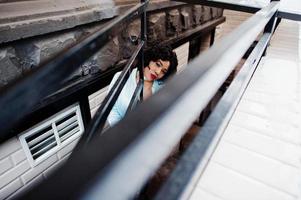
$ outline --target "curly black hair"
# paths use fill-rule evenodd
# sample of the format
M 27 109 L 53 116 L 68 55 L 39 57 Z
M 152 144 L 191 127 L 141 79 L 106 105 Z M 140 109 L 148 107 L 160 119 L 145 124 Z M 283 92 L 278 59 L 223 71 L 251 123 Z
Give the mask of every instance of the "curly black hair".
M 168 45 L 153 44 L 153 45 L 148 48 L 144 55 L 145 55 L 145 66 L 148 66 L 151 60 L 152 61 L 156 61 L 160 59 L 164 61 L 169 61 L 170 63 L 170 65 L 167 71 L 164 76 L 160 79 L 158 80 L 164 82 L 166 79 L 177 72 L 177 68 L 178 62 L 177 56 L 175 52 L 173 52 L 172 48 Z

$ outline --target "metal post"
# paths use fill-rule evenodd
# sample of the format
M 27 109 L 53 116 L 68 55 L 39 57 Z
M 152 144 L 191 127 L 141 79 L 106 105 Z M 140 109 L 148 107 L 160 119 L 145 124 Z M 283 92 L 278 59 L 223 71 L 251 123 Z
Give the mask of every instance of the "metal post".
M 211 31 L 210 38 L 210 46 L 212 46 L 213 45 L 215 40 L 215 36 L 216 28 L 215 28 Z
M 79 103 L 80 103 L 80 107 L 83 119 L 84 126 L 86 129 L 91 120 L 91 116 L 90 107 L 89 103 L 88 94 L 86 94 L 82 96 Z
M 143 101 L 143 97 L 144 79 L 144 75 L 143 71 L 145 66 L 144 59 L 144 51 L 146 43 L 147 38 L 146 31 L 147 33 L 146 26 L 146 9 L 145 6 L 141 15 L 141 40 L 145 42 L 144 43 L 143 49 L 140 53 L 140 65 L 138 66 L 139 74 L 140 81 L 142 82 L 142 87 L 140 95 L 140 101 Z M 141 0 L 141 3 L 144 3 L 148 0 Z
M 276 26 L 278 26 L 280 22 L 276 16 L 277 16 L 277 12 L 276 12 L 265 27 L 264 29 L 264 33 L 274 33 L 276 29 Z M 270 44 L 270 41 L 269 43 L 265 50 L 264 51 L 263 56 L 266 56 L 266 52 L 267 48 Z M 279 0 L 272 0 L 269 2 L 277 1 L 281 1 Z M 276 23 L 277 22 L 279 23 Z

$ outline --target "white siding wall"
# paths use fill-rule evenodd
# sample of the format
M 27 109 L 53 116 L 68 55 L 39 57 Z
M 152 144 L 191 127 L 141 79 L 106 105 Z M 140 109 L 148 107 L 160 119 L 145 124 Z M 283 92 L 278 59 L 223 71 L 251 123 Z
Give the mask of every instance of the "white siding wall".
M 94 116 L 97 110 L 106 96 L 108 91 L 106 90 L 108 90 L 108 86 L 104 88 L 103 88 L 100 90 L 96 92 L 89 96 L 89 101 L 90 109 L 92 117 Z
M 252 16 L 252 14 L 240 12 L 228 10 L 224 10 L 223 15 L 225 18 L 226 16 L 226 21 L 218 26 L 216 27 L 216 31 L 215 40 L 217 41 L 223 37 L 224 36 L 228 34 L 241 24 L 241 23 L 245 21 L 250 17 Z
M 18 138 L 14 137 L 0 146 L 0 199 L 8 199 L 24 191 L 34 184 L 38 183 L 46 178 L 65 161 L 66 161 L 70 154 L 72 150 L 75 146 L 78 140 L 76 139 L 41 163 L 35 167 L 31 167 L 26 157 L 20 142 Z

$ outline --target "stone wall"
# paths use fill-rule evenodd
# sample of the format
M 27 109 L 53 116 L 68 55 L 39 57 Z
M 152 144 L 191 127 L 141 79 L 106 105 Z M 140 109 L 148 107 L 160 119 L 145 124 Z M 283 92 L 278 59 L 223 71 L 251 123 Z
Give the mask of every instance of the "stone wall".
M 5 32 L 3 27 L 11 27 L 8 30 L 17 32 L 23 30 L 25 22 L 17 22 L 24 25 L 14 27 L 15 22 L 7 22 L 8 18 L 2 19 L 6 23 L 2 23 L 0 18 L 0 35 L 3 35 L 0 39 L 0 87 L 4 86 L 14 79 L 21 76 L 29 70 L 37 66 L 42 62 L 53 56 L 63 49 L 68 47 L 81 40 L 89 34 L 94 32 L 102 27 L 104 23 L 98 22 L 101 18 L 99 16 L 101 11 L 99 9 L 94 18 L 95 22 L 83 25 L 76 25 L 72 24 L 73 28 L 68 27 L 71 24 L 64 21 L 72 21 L 72 18 L 56 15 L 57 20 L 56 22 L 59 30 L 55 29 L 51 32 L 44 31 L 44 27 L 47 20 L 44 20 L 39 30 L 35 32 L 36 36 L 24 34 L 21 39 L 19 35 L 13 35 L 9 36 L 7 30 Z M 172 3 L 168 1 L 154 1 L 150 6 L 148 18 L 148 42 L 161 41 L 166 41 L 177 38 L 189 31 L 211 20 L 217 19 L 222 16 L 222 10 L 203 6 L 190 6 L 179 3 Z M 84 64 L 79 67 L 77 71 L 65 79 L 68 79 L 75 76 L 80 78 L 82 76 L 99 72 L 113 66 L 121 60 L 129 58 L 140 35 L 140 21 L 135 21 L 123 27 L 121 34 L 115 37 L 94 56 Z M 103 18 L 112 17 L 114 12 L 112 11 L 103 10 Z M 38 18 L 32 16 L 36 21 L 30 25 L 26 28 L 38 27 L 39 22 Z M 124 1 L 117 1 L 117 5 L 122 4 L 122 8 L 128 8 Z M 137 1 L 128 1 L 128 3 L 134 3 Z M 63 25 L 59 25 L 59 21 L 62 21 Z M 64 26 L 65 30 L 60 30 Z M 96 8 L 92 6 L 92 10 Z M 110 16 L 107 12 L 111 13 Z M 94 0 L 89 1 L 94 2 Z
M 194 5 L 187 5 L 183 4 L 183 5 L 173 8 L 169 9 L 164 12 L 154 12 L 149 15 L 148 26 L 148 38 L 149 42 L 160 40 L 170 40 L 174 38 L 179 37 L 187 31 L 195 29 L 205 23 L 212 20 L 222 17 L 223 10 L 215 8 L 211 8 L 206 6 Z
M 21 76 L 29 70 L 37 66 L 42 62 L 48 59 L 64 49 L 74 44 L 83 38 L 88 34 L 100 28 L 103 23 L 97 24 L 97 22 L 112 18 L 117 15 L 117 8 L 112 0 L 69 0 L 65 1 L 57 0 L 47 0 L 43 1 L 37 0 L 33 1 L 19 1 L 8 3 L 0 3 L 0 87 L 3 87 L 16 78 Z M 89 65 L 93 66 L 93 60 Z M 93 24 L 86 26 L 89 23 Z
M 60 0 L 34 0 L 20 1 L 7 3 L 0 3 L 0 13 L 1 11 L 0 20 L 0 43 L 7 42 L 30 37 L 67 29 L 80 25 L 111 18 L 117 14 L 117 10 L 113 0 Z

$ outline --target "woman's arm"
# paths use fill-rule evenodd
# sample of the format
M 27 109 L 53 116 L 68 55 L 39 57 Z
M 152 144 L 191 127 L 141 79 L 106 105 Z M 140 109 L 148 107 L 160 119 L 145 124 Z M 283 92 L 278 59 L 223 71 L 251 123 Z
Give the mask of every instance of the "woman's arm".
M 146 81 L 145 79 L 144 83 L 143 94 L 143 100 L 145 100 L 151 96 L 153 92 L 152 91 L 153 82 L 151 81 Z
M 117 103 L 115 103 L 107 119 L 108 122 L 110 126 L 116 125 L 115 124 L 119 121 L 120 121 L 122 117 L 119 111 L 118 112 L 119 108 L 118 110 L 118 105 L 115 104 Z M 108 93 L 109 93 L 121 73 L 122 72 L 119 72 L 115 74 L 109 86 Z

